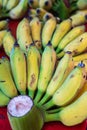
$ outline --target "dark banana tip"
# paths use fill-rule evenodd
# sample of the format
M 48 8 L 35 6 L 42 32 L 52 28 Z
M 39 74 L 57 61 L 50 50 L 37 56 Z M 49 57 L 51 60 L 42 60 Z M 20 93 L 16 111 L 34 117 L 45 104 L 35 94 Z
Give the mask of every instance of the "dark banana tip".
M 49 41 L 47 45 L 48 46 L 52 46 L 51 41 Z
M 10 30 L 8 27 L 7 32 L 11 32 L 11 28 Z
M 29 0 L 29 3 L 32 4 L 35 2 L 33 0 Z
M 45 3 L 45 6 L 48 6 L 49 4 L 49 2 L 47 0 Z
M 65 52 L 68 54 L 72 54 L 72 52 L 70 51 Z
M 40 9 L 38 9 L 40 8 L 36 9 L 36 13 L 39 14 L 40 13 Z
M 7 22 L 10 22 L 10 19 L 6 19 Z
M 34 42 L 29 45 L 31 46 L 35 46 Z
M 46 20 L 50 19 L 50 16 L 48 14 L 45 16 Z
M 6 56 L 5 56 L 0 57 L 4 60 L 5 58 L 6 60 Z
M 14 47 L 19 47 L 19 45 L 17 41 L 14 43 Z
M 85 15 L 85 19 L 87 20 L 87 15 Z
M 77 65 L 82 68 L 85 67 L 85 63 L 84 65 L 83 61 L 82 61 Z

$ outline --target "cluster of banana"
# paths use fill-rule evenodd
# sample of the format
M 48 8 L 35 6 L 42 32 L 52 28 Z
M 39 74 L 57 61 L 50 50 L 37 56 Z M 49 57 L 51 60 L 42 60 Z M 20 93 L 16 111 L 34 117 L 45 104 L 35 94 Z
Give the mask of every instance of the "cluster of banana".
M 28 0 L 12 0 L 14 1 L 10 0 L 0 0 L 0 19 L 8 17 L 9 18 L 14 19 L 18 19 L 22 18 L 25 14 L 28 8 Z
M 26 95 L 30 96 L 33 100 L 35 105 L 39 108 L 40 108 L 42 113 L 43 113 L 43 117 L 45 122 L 54 121 L 61 121 L 64 125 L 71 126 L 78 124 L 85 120 L 87 116 L 87 61 L 83 62 L 79 62 L 79 64 L 78 65 L 74 64 L 74 60 L 73 59 L 71 51 L 67 51 L 63 57 L 62 57 L 58 63 L 57 59 L 56 52 L 50 43 L 45 48 L 42 54 L 40 54 L 40 52 L 34 44 L 32 43 L 29 47 L 26 54 L 21 50 L 17 42 L 15 42 L 9 56 L 9 60 L 5 57 L 0 58 L 0 106 L 4 106 L 8 104 L 11 98 L 12 98 L 18 95 Z M 68 114 L 68 119 L 67 117 Z

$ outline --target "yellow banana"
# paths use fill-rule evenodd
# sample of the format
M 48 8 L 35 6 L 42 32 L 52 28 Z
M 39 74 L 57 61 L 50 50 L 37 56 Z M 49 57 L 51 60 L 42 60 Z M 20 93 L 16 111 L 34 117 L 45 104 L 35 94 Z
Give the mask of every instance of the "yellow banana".
M 31 21 L 30 23 L 30 27 L 33 41 L 38 49 L 41 50 L 42 47 L 41 38 L 42 24 L 39 19 L 38 17 L 34 17 Z
M 29 94 L 28 95 L 32 98 L 34 98 L 37 87 L 37 84 L 39 75 L 39 71 L 41 58 L 40 54 L 38 50 L 34 45 L 30 45 L 30 46 L 27 53 L 27 77 L 28 85 L 27 83 L 28 91 Z
M 26 63 L 25 56 L 22 50 L 20 49 L 18 44 L 16 43 L 15 43 L 13 48 L 10 54 L 10 60 L 12 71 L 13 77 L 17 88 L 20 94 L 26 94 Z
M 57 23 L 56 18 L 50 18 L 50 19 L 46 21 L 43 27 L 41 36 L 42 40 L 42 43 L 43 47 L 47 47 L 46 46 L 51 40 L 51 38 L 56 27 Z
M 34 9 L 35 9 L 39 7 L 39 0 L 29 0 L 29 6 Z
M 5 95 L 1 90 L 0 92 L 0 107 L 2 107 L 7 106 L 10 100 L 10 98 Z
M 3 39 L 7 32 L 7 30 L 1 30 L 0 33 L 0 48 L 3 44 Z
M 55 68 L 56 58 L 56 53 L 52 47 L 53 46 L 47 45 L 42 55 L 41 64 L 40 68 L 40 72 L 38 82 L 38 86 L 37 84 L 38 88 L 34 101 L 36 104 L 40 99 L 41 101 L 41 99 L 47 88 L 49 81 L 50 81 L 53 74 Z
M 28 16 L 32 15 L 36 16 L 37 12 L 36 14 L 36 9 L 31 9 L 33 8 L 29 9 L 28 15 L 30 15 Z
M 58 88 L 62 85 L 64 81 L 67 77 L 68 75 L 74 67 L 74 64 L 72 60 L 72 54 L 69 52 L 67 52 L 64 56 L 59 62 L 57 66 L 54 74 L 50 82 L 49 83 L 45 94 L 41 101 L 40 100 L 39 105 L 42 105 L 43 104 L 52 97 Z
M 73 56 L 77 55 L 83 52 L 87 49 L 87 32 L 85 32 L 79 36 L 68 44 L 64 49 L 64 52 L 71 51 L 73 54 Z
M 52 1 L 50 0 L 39 0 L 39 4 L 40 8 L 47 9 L 45 10 L 50 10 L 52 6 Z
M 73 100 L 75 96 L 77 96 L 78 93 L 81 88 L 82 88 L 86 81 L 86 75 L 87 77 L 86 73 L 87 74 L 85 69 L 85 65 L 82 63 L 80 63 L 77 67 L 72 70 L 64 82 L 60 87 L 54 94 L 51 100 L 49 101 L 44 105 L 43 105 L 45 109 L 48 109 L 55 105 L 60 106 L 64 106 L 68 104 Z
M 10 56 L 10 53 L 16 40 L 15 39 L 11 32 L 12 31 L 8 31 L 4 37 L 3 40 L 3 47 L 5 52 L 7 56 Z
M 20 0 L 8 0 L 6 7 L 6 10 L 9 11 L 18 5 L 18 4 Z
M 48 12 L 44 9 L 39 7 L 39 8 L 36 9 L 36 15 L 40 18 L 38 19 L 43 20 L 43 16 Z
M 17 6 L 10 10 L 8 14 L 11 19 L 19 19 L 23 17 L 28 9 L 28 0 L 20 0 L 20 1 Z
M 4 94 L 10 98 L 14 98 L 12 97 L 17 96 L 17 90 L 12 77 L 11 72 L 9 67 L 11 67 L 7 64 L 9 63 L 4 62 L 6 61 L 2 59 L 4 58 L 0 59 L 0 89 Z
M 73 27 L 84 24 L 87 22 L 87 12 L 84 13 L 83 11 L 83 13 L 79 12 L 77 12 L 77 13 L 72 15 L 70 18 L 72 21 L 72 27 Z
M 8 24 L 9 20 L 8 19 L 6 20 L 1 20 L 0 23 L 0 30 L 7 29 L 8 28 Z
M 64 125 L 69 126 L 74 126 L 79 124 L 86 120 L 87 116 L 87 92 L 84 92 L 76 101 L 72 103 L 65 107 L 60 108 L 59 112 L 57 112 L 53 114 L 45 113 L 44 117 L 45 121 L 45 122 L 54 121 L 59 121 L 63 123 Z M 67 116 L 68 113 L 68 118 Z
M 33 43 L 31 35 L 30 25 L 28 19 L 27 18 L 23 18 L 19 23 L 17 27 L 17 32 L 16 32 L 18 43 L 21 49 L 26 53 L 28 48 L 31 43 Z
M 73 57 L 73 59 L 75 62 L 79 62 L 85 60 L 87 60 L 87 53 L 86 52 L 79 55 Z
M 54 48 L 56 48 L 61 40 L 65 35 L 66 34 L 70 31 L 71 27 L 71 20 L 69 19 L 62 21 L 56 29 L 51 40 L 51 42 Z
M 71 29 L 72 30 L 68 32 L 63 38 L 58 45 L 56 52 L 58 53 L 64 49 L 64 47 L 77 37 L 81 35 L 81 34 L 85 32 L 86 28 L 85 25 L 80 25 L 82 26 L 73 27 L 75 28 Z

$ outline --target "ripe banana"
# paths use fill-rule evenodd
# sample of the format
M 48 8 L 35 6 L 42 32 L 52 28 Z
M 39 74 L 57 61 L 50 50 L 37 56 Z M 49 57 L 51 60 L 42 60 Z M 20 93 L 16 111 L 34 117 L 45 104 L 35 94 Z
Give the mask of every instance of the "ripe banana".
M 39 7 L 45 9 L 46 10 L 50 10 L 52 6 L 52 1 L 50 0 L 39 0 Z
M 56 29 L 51 40 L 51 42 L 54 48 L 56 48 L 61 40 L 65 35 L 66 34 L 70 31 L 71 27 L 71 20 L 69 19 L 62 21 Z
M 66 52 L 68 53 L 65 53 L 64 57 L 60 60 L 57 66 L 54 74 L 51 80 L 48 85 L 46 92 L 42 99 L 39 103 L 39 105 L 41 105 L 45 103 L 45 101 L 46 103 L 48 99 L 49 100 L 60 86 L 61 86 L 71 71 L 74 67 L 74 63 L 72 59 L 72 54 L 70 52 Z
M 86 28 L 85 25 L 80 25 L 82 26 L 73 27 L 75 28 L 71 29 L 72 30 L 68 32 L 60 42 L 58 45 L 56 52 L 58 53 L 64 49 L 64 47 L 77 37 L 81 35 L 81 34 L 85 32 Z
M 6 6 L 6 10 L 9 11 L 15 7 L 17 6 L 20 1 L 21 0 L 8 0 L 8 2 Z
M 32 38 L 34 43 L 39 50 L 41 50 L 42 47 L 41 38 L 42 24 L 39 19 L 38 17 L 34 17 L 30 22 L 30 26 Z
M 25 14 L 28 8 L 28 0 L 20 0 L 20 1 L 17 6 L 13 8 L 13 9 L 9 11 L 9 17 L 13 19 L 18 19 L 22 18 Z
M 5 95 L 1 90 L 0 92 L 0 107 L 2 107 L 7 106 L 10 100 L 10 98 Z
M 23 18 L 19 23 L 17 27 L 17 33 L 16 31 L 17 39 L 18 43 L 20 47 L 23 51 L 24 52 L 26 53 L 28 48 L 31 43 L 33 43 L 31 35 L 30 25 L 28 19 L 27 18 Z
M 5 62 L 5 59 L 4 61 L 2 57 L 0 60 L 0 89 L 4 94 L 10 98 L 14 98 L 12 97 L 17 96 L 17 90 L 15 85 L 11 74 L 10 67 L 8 64 L 9 60 L 8 62 Z
M 51 45 L 47 45 L 45 49 L 44 48 L 44 52 L 43 52 L 41 61 L 40 72 L 38 82 L 38 86 L 37 84 L 38 88 L 35 99 L 34 100 L 35 104 L 36 103 L 41 99 L 47 88 L 49 81 L 50 81 L 53 74 L 55 68 L 56 58 L 56 53 L 52 47 Z
M 76 101 L 72 103 L 65 107 L 61 108 L 59 112 L 53 114 L 45 113 L 44 116 L 45 122 L 54 121 L 61 121 L 64 125 L 68 126 L 72 126 L 77 125 L 83 122 L 87 117 L 87 92 L 84 92 Z M 68 113 L 68 118 L 67 116 Z
M 12 31 L 8 31 L 4 37 L 3 40 L 3 47 L 5 52 L 7 56 L 10 56 L 10 53 L 16 40 L 15 39 L 11 32 Z
M 22 50 L 20 49 L 18 44 L 16 43 L 15 43 L 13 48 L 11 52 L 10 53 L 10 60 L 12 71 L 13 77 L 17 88 L 20 94 L 26 94 L 26 63 L 25 56 Z
M 77 13 L 72 15 L 70 18 L 72 22 L 72 27 L 73 27 L 84 24 L 87 22 L 87 12 L 85 13 L 77 12 Z
M 41 36 L 42 40 L 42 43 L 43 47 L 47 47 L 46 46 L 51 40 L 51 38 L 53 34 L 57 24 L 56 18 L 50 18 L 50 19 L 46 21 L 43 27 Z
M 85 60 L 87 60 L 87 52 L 86 52 L 84 53 L 83 53 L 79 55 L 73 57 L 74 62 L 79 62 Z
M 73 54 L 73 56 L 77 55 L 83 52 L 87 49 L 87 32 L 85 32 L 79 36 L 68 44 L 64 49 L 64 52 L 71 51 Z
M 9 20 L 8 19 L 6 20 L 1 20 L 0 23 L 0 30 L 3 30 L 8 28 L 8 24 Z
M 41 57 L 39 52 L 35 45 L 33 45 L 31 44 L 28 50 L 27 55 L 27 77 L 28 85 L 27 83 L 28 91 L 29 94 L 28 95 L 32 98 L 34 98 L 37 87 L 37 85 L 39 74 L 40 65 Z
M 2 47 L 3 41 L 3 39 L 7 32 L 7 30 L 1 30 L 0 33 L 0 47 Z
M 29 0 L 28 3 L 29 1 L 29 6 L 34 9 L 38 8 L 39 6 L 39 0 Z
M 85 69 L 85 65 L 81 62 L 77 67 L 72 70 L 64 82 L 60 87 L 54 94 L 51 100 L 49 101 L 44 105 L 43 105 L 45 109 L 48 109 L 55 105 L 60 106 L 64 106 L 68 104 L 73 100 L 75 96 L 77 96 L 78 93 L 81 88 L 82 88 L 86 81 L 87 74 Z

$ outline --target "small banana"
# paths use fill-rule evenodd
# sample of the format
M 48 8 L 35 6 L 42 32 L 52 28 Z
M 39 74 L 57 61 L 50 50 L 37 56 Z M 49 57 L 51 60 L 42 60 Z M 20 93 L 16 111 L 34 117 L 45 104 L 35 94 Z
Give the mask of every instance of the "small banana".
M 46 21 L 43 27 L 41 36 L 42 40 L 42 43 L 43 47 L 47 47 L 46 46 L 49 42 L 50 40 L 51 42 L 51 38 L 53 34 L 57 24 L 56 18 L 50 18 L 50 19 Z
M 72 27 L 73 27 L 84 24 L 87 22 L 87 12 L 82 12 L 84 13 L 80 12 L 76 12 L 78 13 L 72 15 L 70 18 L 72 22 Z
M 6 20 L 1 20 L 0 23 L 0 30 L 3 30 L 8 28 L 8 24 L 9 20 L 8 19 Z
M 47 45 L 46 48 L 45 48 L 43 53 L 42 54 L 41 64 L 40 68 L 40 72 L 38 82 L 38 86 L 37 84 L 38 88 L 34 101 L 36 104 L 40 99 L 41 101 L 41 99 L 47 88 L 49 81 L 50 81 L 53 74 L 55 68 L 56 58 L 56 53 L 52 47 L 51 45 Z
M 16 34 L 18 43 L 21 49 L 26 53 L 28 48 L 31 43 L 33 43 L 32 36 L 31 38 L 31 33 L 29 21 L 27 18 L 23 18 L 19 23 L 17 27 L 17 31 Z
M 62 21 L 59 25 L 54 32 L 53 36 L 52 37 L 51 42 L 54 48 L 56 48 L 61 40 L 65 35 L 66 34 L 70 31 L 71 27 L 71 20 L 69 19 Z
M 6 10 L 9 11 L 15 7 L 17 6 L 20 1 L 21 0 L 8 0 L 6 7 Z
M 27 55 L 27 81 L 28 81 L 27 85 L 29 94 L 28 95 L 32 98 L 34 98 L 37 87 L 37 85 L 39 74 L 40 65 L 41 57 L 39 52 L 35 45 L 33 45 L 31 44 L 28 50 Z
M 12 71 L 13 77 L 18 90 L 20 94 L 26 94 L 26 63 L 25 56 L 22 50 L 20 49 L 18 44 L 16 43 L 15 43 L 13 48 L 10 53 L 10 60 Z
M 19 19 L 23 17 L 28 9 L 28 0 L 20 0 L 20 1 L 17 6 L 10 10 L 9 13 L 9 17 L 12 19 Z
M 82 10 L 87 9 L 87 1 L 85 0 L 78 0 L 76 4 L 79 9 Z
M 7 32 L 7 30 L 1 30 L 0 33 L 0 47 L 2 47 L 3 43 L 3 39 Z
M 10 69 L 11 70 L 9 65 L 8 64 L 9 61 L 5 62 L 7 61 L 2 59 L 4 58 L 1 58 L 0 61 L 0 89 L 4 94 L 10 98 L 14 98 L 12 97 L 17 96 L 17 90 L 12 77 L 11 73 Z
M 44 116 L 45 122 L 54 121 L 59 121 L 63 123 L 64 125 L 69 126 L 74 126 L 79 124 L 83 122 L 87 117 L 87 92 L 84 92 L 76 101 L 72 103 L 65 107 L 59 108 L 60 109 L 59 112 L 53 114 L 45 113 Z M 68 113 L 68 118 L 67 116 Z
M 81 35 L 81 34 L 85 32 L 86 28 L 85 25 L 80 25 L 82 26 L 73 27 L 75 28 L 71 29 L 72 30 L 68 32 L 60 42 L 58 45 L 56 52 L 58 53 L 64 49 L 64 47 L 77 37 Z
M 64 106 L 68 104 L 73 100 L 76 95 L 77 97 L 77 95 L 79 91 L 83 86 L 86 82 L 86 80 L 87 74 L 85 69 L 85 65 L 81 62 L 77 67 L 72 70 L 64 82 L 60 87 L 54 94 L 51 100 L 49 101 L 44 105 L 43 105 L 45 109 L 48 109 L 55 105 L 60 106 Z
M 36 9 L 31 9 L 33 8 L 29 9 L 28 14 L 28 16 L 32 16 L 30 15 L 36 16 L 37 12 L 36 14 Z
M 36 15 L 40 18 L 38 19 L 43 20 L 44 15 L 48 12 L 44 9 L 39 7 L 39 8 L 36 9 Z
M 64 49 L 64 52 L 71 51 L 73 54 L 73 56 L 77 55 L 83 52 L 87 49 L 87 32 L 85 32 L 79 36 L 68 44 Z
M 39 0 L 29 0 L 28 3 L 29 1 L 29 6 L 34 9 L 38 8 L 39 6 Z
M 3 47 L 5 52 L 7 56 L 10 56 L 10 53 L 16 40 L 15 39 L 11 32 L 12 31 L 8 31 L 4 37 L 3 40 Z
M 56 91 L 63 83 L 71 71 L 74 67 L 74 63 L 72 59 L 72 54 L 70 52 L 66 52 L 68 53 L 65 53 L 64 57 L 60 60 L 57 66 L 53 76 L 51 80 L 48 85 L 46 92 L 42 99 L 39 103 L 39 106 L 43 104 L 53 96 Z
M 50 10 L 52 6 L 52 1 L 50 0 L 39 0 L 39 7 L 45 9 L 46 10 Z
M 38 49 L 41 50 L 42 47 L 41 38 L 42 24 L 39 19 L 38 17 L 35 17 L 31 20 L 30 25 L 31 33 L 33 41 Z
M 10 100 L 10 98 L 5 95 L 1 90 L 0 92 L 0 107 L 2 107 L 7 106 Z

